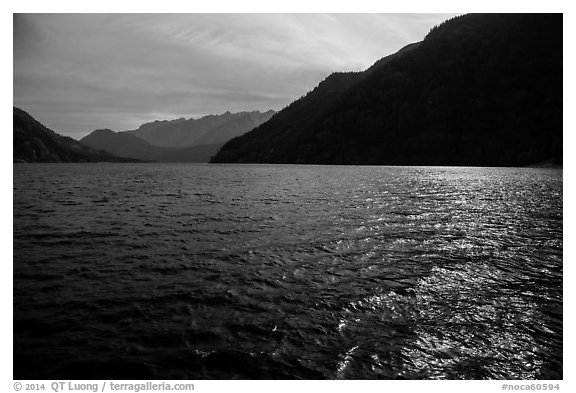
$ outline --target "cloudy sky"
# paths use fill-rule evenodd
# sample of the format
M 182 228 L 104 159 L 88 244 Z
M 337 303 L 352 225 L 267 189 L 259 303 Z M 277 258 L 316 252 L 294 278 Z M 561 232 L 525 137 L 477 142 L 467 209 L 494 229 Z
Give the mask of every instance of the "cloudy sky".
M 13 104 L 25 110 L 48 127 L 62 134 L 79 138 L 98 128 L 110 128 L 117 131 L 135 128 L 140 124 L 157 119 L 187 118 L 230 111 L 281 109 L 313 88 L 332 71 L 362 71 L 380 58 L 393 53 L 407 44 L 421 40 L 432 27 L 454 14 L 14 14 L 14 89 Z

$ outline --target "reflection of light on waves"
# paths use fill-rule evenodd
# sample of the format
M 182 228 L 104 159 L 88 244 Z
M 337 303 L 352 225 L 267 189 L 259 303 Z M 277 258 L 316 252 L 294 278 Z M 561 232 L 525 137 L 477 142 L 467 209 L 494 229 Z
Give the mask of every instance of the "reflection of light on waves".
M 393 291 L 387 293 L 369 296 L 358 301 L 351 302 L 347 308 L 344 308 L 344 312 L 351 316 L 357 311 L 365 312 L 369 310 L 381 312 L 381 319 L 386 321 L 411 318 L 415 316 L 414 306 L 409 298 L 400 295 Z M 348 324 L 349 320 L 360 322 L 362 318 L 355 318 L 345 317 L 340 319 L 338 326 L 338 331 L 341 332 Z
M 509 379 L 531 379 L 536 378 L 543 361 L 536 356 L 537 346 L 532 336 L 522 331 L 517 326 L 534 324 L 536 304 L 516 296 L 501 295 L 491 300 L 491 305 L 483 296 L 496 292 L 501 286 L 502 278 L 486 264 L 457 265 L 451 270 L 434 267 L 430 276 L 419 280 L 414 295 L 403 296 L 393 291 L 372 295 L 351 303 L 344 310 L 346 316 L 340 319 L 337 329 L 341 333 L 351 321 L 360 322 L 358 315 L 371 311 L 381 313 L 380 319 L 387 321 L 403 319 L 417 321 L 414 332 L 417 337 L 413 346 L 404 345 L 400 351 L 407 360 L 400 375 L 427 374 L 429 378 L 447 377 L 446 371 L 458 369 L 458 364 L 474 358 L 485 358 L 483 365 L 497 372 L 497 376 Z M 337 377 L 341 378 L 344 372 L 353 360 L 352 355 L 359 347 L 355 346 L 342 355 L 337 367 Z M 374 371 L 381 366 L 377 353 L 370 356 L 375 362 Z M 474 337 L 481 326 L 483 338 Z M 460 326 L 459 330 L 453 327 L 451 331 L 446 326 Z M 495 361 L 499 361 L 498 365 L 491 365 Z
M 430 276 L 420 280 L 416 288 L 416 298 L 420 322 L 416 326 L 416 346 L 411 348 L 404 346 L 402 350 L 403 355 L 410 360 L 404 373 L 430 373 L 446 377 L 444 370 L 454 370 L 458 363 L 473 358 L 484 358 L 488 362 L 499 361 L 497 368 L 498 376 L 510 379 L 535 379 L 543 361 L 533 353 L 538 349 L 532 336 L 518 329 L 519 325 L 533 324 L 536 305 L 517 296 L 499 296 L 492 300 L 490 305 L 481 296 L 489 294 L 491 286 L 495 291 L 501 286 L 498 274 L 485 264 L 455 266 L 453 271 L 435 267 Z M 480 326 L 485 329 L 482 345 L 474 341 L 473 333 L 478 330 L 473 326 Z M 433 328 L 439 324 L 429 325 L 426 321 L 440 321 L 440 330 Z M 461 326 L 460 330 L 447 331 L 445 326 Z M 437 307 L 441 303 L 448 304 L 445 308 Z
M 389 291 L 391 292 L 372 295 L 357 301 L 351 302 L 348 307 L 343 310 L 348 315 L 340 319 L 337 329 L 340 333 L 348 326 L 349 322 L 361 322 L 363 318 L 353 317 L 368 312 L 379 313 L 379 318 L 384 321 L 403 320 L 413 320 L 416 316 L 416 310 L 413 298 L 400 295 L 393 291 Z M 342 378 L 346 369 L 351 363 L 353 359 L 352 355 L 360 346 L 354 346 L 343 355 L 339 355 L 344 359 L 337 363 L 337 378 Z M 382 365 L 377 353 L 370 356 L 374 361 L 372 368 L 375 373 Z
M 338 363 L 337 368 L 337 378 L 342 378 L 344 372 L 346 368 L 350 363 L 352 359 L 352 356 L 353 352 L 360 346 L 355 346 L 348 350 L 344 356 L 344 359 Z

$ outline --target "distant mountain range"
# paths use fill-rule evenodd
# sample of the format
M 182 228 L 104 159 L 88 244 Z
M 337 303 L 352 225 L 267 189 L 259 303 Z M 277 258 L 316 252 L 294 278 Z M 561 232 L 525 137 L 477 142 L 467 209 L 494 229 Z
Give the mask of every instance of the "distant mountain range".
M 562 164 L 563 114 L 563 14 L 470 14 L 451 19 L 432 29 L 423 41 L 408 46 L 396 53 L 380 60 L 364 72 L 332 74 L 311 91 L 253 130 L 226 143 L 215 156 L 211 162 L 407 165 L 521 166 L 541 162 Z
M 169 121 L 157 121 L 145 124 L 136 129 L 127 132 L 140 138 L 155 146 L 168 147 L 187 147 L 223 143 L 248 131 L 270 119 L 277 112 L 270 110 L 263 113 L 259 111 L 231 113 L 227 112 L 220 115 L 210 115 L 195 119 L 180 119 Z
M 95 149 L 88 147 L 69 137 L 62 136 L 47 128 L 27 113 L 27 112 L 15 107 L 13 109 L 13 162 L 26 162 L 30 163 L 37 162 L 130 162 L 139 161 L 132 159 L 119 157 L 104 151 Z
M 232 138 L 242 135 L 270 119 L 276 112 L 271 110 L 263 113 L 258 111 L 233 113 L 227 112 L 220 115 L 211 115 L 196 119 L 184 119 L 157 121 L 144 124 L 137 129 L 121 132 L 115 132 L 108 129 L 96 130 L 79 141 L 89 147 L 107 151 L 118 156 L 165 162 L 208 162 L 223 144 Z

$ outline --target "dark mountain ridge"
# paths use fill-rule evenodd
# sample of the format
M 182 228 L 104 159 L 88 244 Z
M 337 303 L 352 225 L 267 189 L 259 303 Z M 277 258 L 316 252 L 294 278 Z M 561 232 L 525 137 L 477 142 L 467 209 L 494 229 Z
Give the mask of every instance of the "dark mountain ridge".
M 71 138 L 60 135 L 49 129 L 43 125 L 26 112 L 13 106 L 13 162 L 25 162 L 29 163 L 38 162 L 134 162 L 138 160 L 128 158 L 118 157 L 107 152 L 100 150 L 93 149 Z
M 409 45 L 395 54 L 385 57 L 362 73 L 333 73 L 305 96 L 294 102 L 254 130 L 225 144 L 211 162 L 343 164 L 410 165 L 521 166 L 543 161 L 562 164 L 562 14 L 471 14 L 453 18 L 432 29 L 422 42 Z

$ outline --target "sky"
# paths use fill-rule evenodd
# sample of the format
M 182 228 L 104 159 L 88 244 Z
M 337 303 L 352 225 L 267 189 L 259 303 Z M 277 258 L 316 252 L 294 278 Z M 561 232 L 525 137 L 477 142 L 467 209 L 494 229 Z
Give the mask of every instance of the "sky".
M 145 122 L 249 110 L 280 110 L 312 89 L 329 74 L 336 71 L 362 71 L 379 59 L 395 52 L 408 44 L 422 40 L 430 28 L 456 14 L 20 14 L 13 16 L 13 104 L 26 111 L 49 128 L 59 133 L 79 139 L 95 129 L 108 128 L 118 131 L 133 129 Z

